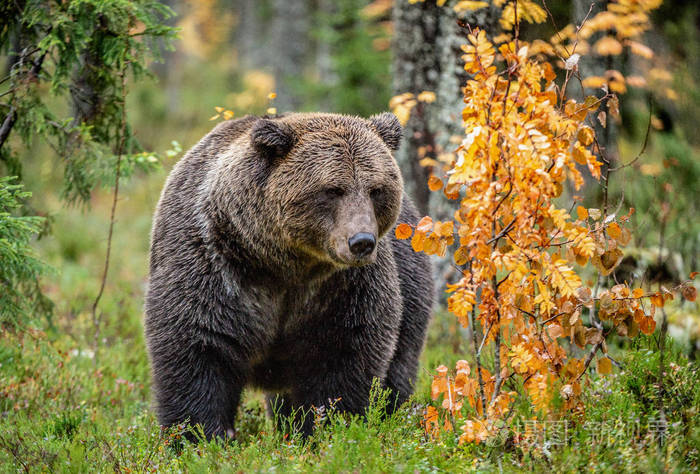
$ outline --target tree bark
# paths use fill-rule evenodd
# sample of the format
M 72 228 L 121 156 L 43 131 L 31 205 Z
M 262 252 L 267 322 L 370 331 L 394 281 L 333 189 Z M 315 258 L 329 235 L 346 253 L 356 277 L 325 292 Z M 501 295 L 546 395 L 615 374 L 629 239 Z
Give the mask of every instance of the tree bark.
M 258 69 L 272 69 L 271 57 L 274 52 L 269 46 L 269 21 L 263 16 L 261 11 L 264 6 L 260 0 L 235 0 L 234 4 L 236 9 L 237 21 L 235 36 L 235 45 L 237 49 L 239 65 L 245 70 Z
M 277 97 L 275 103 L 280 112 L 297 110 L 301 104 L 299 96 L 294 91 L 294 84 L 303 77 L 309 53 L 311 42 L 310 27 L 311 23 L 307 0 L 273 0 L 273 6 L 274 16 L 272 24 L 272 43 L 271 47 L 275 57 L 273 68 L 275 79 Z
M 614 120 L 607 112 L 607 107 L 605 104 L 601 110 L 606 112 L 607 118 L 605 129 L 596 119 L 592 121 L 598 143 L 606 160 L 613 166 L 617 159 L 617 148 L 616 144 L 617 128 Z M 605 76 L 607 70 L 619 69 L 612 56 L 597 56 L 592 54 L 582 55 L 578 65 L 581 78 L 593 76 Z M 590 19 L 606 8 L 608 1 L 596 2 L 590 0 L 574 0 L 572 6 L 572 13 L 574 24 L 579 26 L 586 18 Z M 583 96 L 594 95 L 600 96 L 601 90 L 586 89 L 581 93 L 581 89 L 571 84 L 569 92 L 575 96 L 581 94 L 579 99 L 584 100 Z M 587 171 L 583 173 L 586 180 L 586 186 L 593 185 L 595 182 Z M 587 40 L 592 46 L 601 35 L 597 35 Z M 604 163 L 602 172 L 608 166 Z
M 460 46 L 466 42 L 467 27 L 458 25 L 458 19 L 465 25 L 482 28 L 490 35 L 497 34 L 498 11 L 492 6 L 457 16 L 453 9 L 454 3 L 449 1 L 443 6 L 438 6 L 435 0 L 428 0 L 412 4 L 407 0 L 395 0 L 393 9 L 394 35 L 393 87 L 395 95 L 408 92 L 416 95 L 423 91 L 433 91 L 436 95 L 435 102 L 428 104 L 418 103 L 404 129 L 404 138 L 396 157 L 403 174 L 406 190 L 416 204 L 420 213 L 438 219 L 451 218 L 456 206 L 454 201 L 448 201 L 442 192 L 430 192 L 426 183 L 432 172 L 442 176 L 442 171 L 422 166 L 419 161 L 425 157 L 435 158 L 441 153 L 455 151 L 464 133 L 461 114 L 464 105 L 462 90 L 468 78 L 463 67 Z M 435 261 L 437 269 L 436 281 L 438 289 L 450 280 L 452 269 L 447 258 Z M 424 149 L 424 157 L 419 153 Z

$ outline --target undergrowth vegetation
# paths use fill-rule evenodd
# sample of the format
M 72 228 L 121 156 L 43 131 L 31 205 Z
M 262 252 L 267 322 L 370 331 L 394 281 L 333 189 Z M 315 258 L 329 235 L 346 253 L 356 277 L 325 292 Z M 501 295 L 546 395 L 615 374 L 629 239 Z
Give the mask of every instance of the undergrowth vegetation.
M 525 403 L 515 407 L 510 429 L 517 438 L 532 441 L 515 447 L 504 437 L 490 439 L 485 443 L 460 445 L 456 434 L 444 432 L 436 440 L 427 435 L 422 424 L 424 408 L 429 401 L 432 375 L 423 370 L 414 399 L 387 418 L 382 409 L 385 394 L 376 389 L 366 418 L 350 417 L 332 411 L 312 414 L 319 421 L 315 434 L 307 442 L 276 429 L 259 392 L 247 392 L 237 423 L 237 441 L 228 442 L 200 440 L 198 444 L 183 442 L 184 425 L 162 432 L 150 407 L 148 363 L 140 331 L 109 341 L 96 364 L 92 351 L 83 350 L 79 334 L 69 335 L 50 330 L 8 334 L 0 343 L 0 471 L 5 472 L 100 472 L 237 471 L 402 472 L 520 470 L 546 471 L 553 464 L 561 471 L 648 472 L 696 468 L 700 462 L 699 370 L 677 348 L 669 351 L 667 391 L 660 400 L 656 388 L 658 357 L 652 336 L 638 341 L 619 356 L 625 370 L 611 376 L 592 378 L 583 397 L 586 414 L 586 423 L 564 425 L 531 423 L 533 414 Z M 456 355 L 444 346 L 430 346 L 423 360 L 449 360 Z M 440 313 L 430 339 L 442 338 L 440 323 L 451 316 Z M 666 428 L 662 444 L 658 403 L 664 404 Z M 120 323 L 139 326 L 139 309 L 122 315 L 132 321 Z

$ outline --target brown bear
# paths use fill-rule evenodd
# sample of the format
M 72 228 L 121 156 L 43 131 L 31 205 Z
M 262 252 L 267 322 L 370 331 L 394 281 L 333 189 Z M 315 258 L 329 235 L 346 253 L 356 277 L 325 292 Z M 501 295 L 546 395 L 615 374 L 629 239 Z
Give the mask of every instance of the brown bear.
M 416 210 L 404 194 L 400 171 L 391 153 L 400 143 L 401 127 L 395 116 L 386 112 L 368 119 L 332 114 L 293 114 L 275 117 L 247 117 L 221 123 L 179 161 L 168 178 L 155 214 L 152 234 L 145 328 L 152 369 L 153 386 L 159 422 L 165 426 L 186 421 L 202 424 L 206 436 L 234 436 L 234 420 L 243 387 L 256 386 L 276 397 L 283 413 L 300 412 L 335 401 L 337 409 L 363 415 L 374 377 L 393 392 L 393 407 L 407 399 L 412 392 L 433 300 L 431 267 L 427 256 L 413 252 L 408 241 L 396 240 L 393 230 L 397 222 L 417 223 Z M 300 429 L 307 435 L 313 430 L 313 417 L 307 417 Z

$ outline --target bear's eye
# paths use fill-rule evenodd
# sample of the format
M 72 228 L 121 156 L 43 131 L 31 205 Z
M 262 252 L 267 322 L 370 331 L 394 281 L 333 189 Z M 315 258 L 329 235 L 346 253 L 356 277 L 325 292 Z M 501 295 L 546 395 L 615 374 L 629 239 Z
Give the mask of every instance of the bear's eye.
M 375 188 L 370 191 L 370 197 L 372 200 L 376 200 L 383 196 L 384 190 L 381 188 Z
M 330 198 L 335 198 L 342 197 L 345 193 L 344 189 L 338 188 L 328 188 L 323 191 L 324 195 Z

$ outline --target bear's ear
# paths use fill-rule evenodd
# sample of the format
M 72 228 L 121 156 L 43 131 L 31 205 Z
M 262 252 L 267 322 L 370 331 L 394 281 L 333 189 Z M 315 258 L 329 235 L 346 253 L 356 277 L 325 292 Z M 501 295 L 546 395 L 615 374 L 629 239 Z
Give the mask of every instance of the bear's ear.
M 399 121 L 395 115 L 389 112 L 384 112 L 370 117 L 370 121 L 379 135 L 389 148 L 394 151 L 399 148 L 402 136 L 402 127 Z
M 295 138 L 294 132 L 290 126 L 284 123 L 278 121 L 261 118 L 255 124 L 252 129 L 251 136 L 253 145 L 257 151 L 269 159 L 286 155 L 294 144 Z

